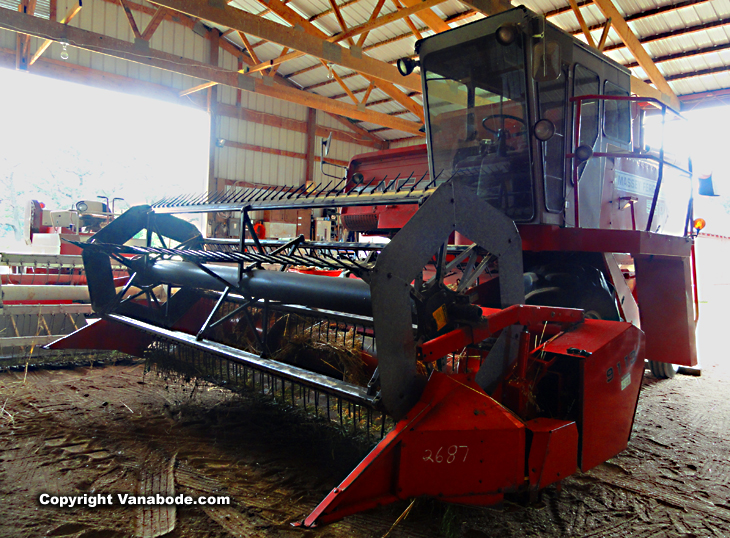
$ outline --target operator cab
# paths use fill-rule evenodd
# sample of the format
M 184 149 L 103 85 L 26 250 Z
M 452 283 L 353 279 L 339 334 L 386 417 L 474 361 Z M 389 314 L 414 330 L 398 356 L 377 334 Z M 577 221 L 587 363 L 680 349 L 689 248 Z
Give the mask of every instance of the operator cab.
M 585 146 L 596 153 L 609 151 L 632 152 L 631 102 L 594 99 L 582 101 L 577 145 L 572 138 L 574 96 L 593 95 L 628 97 L 630 93 L 630 72 L 522 6 L 459 28 L 459 32 L 447 32 L 430 37 L 417 43 L 423 82 L 431 172 L 441 182 L 458 177 L 473 187 L 477 195 L 519 223 L 574 226 L 572 160 L 565 157 L 577 146 Z M 614 193 L 604 192 L 606 157 L 585 160 L 578 165 L 581 214 L 580 227 L 600 228 L 605 194 L 611 197 Z

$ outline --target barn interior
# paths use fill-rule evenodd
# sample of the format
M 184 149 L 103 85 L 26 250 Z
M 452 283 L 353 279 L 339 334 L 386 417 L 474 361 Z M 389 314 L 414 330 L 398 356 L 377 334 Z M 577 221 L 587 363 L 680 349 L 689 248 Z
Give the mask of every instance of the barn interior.
M 333 537 L 730 536 L 729 364 L 722 335 L 730 281 L 722 267 L 730 252 L 730 206 L 725 195 L 728 167 L 721 127 L 730 116 L 730 2 L 723 0 L 345 0 L 0 0 L 0 82 L 5 98 L 0 149 L 0 484 L 5 506 L 0 535 L 85 537 L 312 536 Z

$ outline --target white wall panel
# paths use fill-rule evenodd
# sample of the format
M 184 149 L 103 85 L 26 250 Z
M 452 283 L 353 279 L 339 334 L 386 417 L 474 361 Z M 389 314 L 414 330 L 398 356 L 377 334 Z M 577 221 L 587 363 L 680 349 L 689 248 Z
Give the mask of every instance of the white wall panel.
M 426 143 L 425 138 L 417 137 L 412 137 L 414 138 L 405 139 L 395 142 L 391 142 L 390 147 L 392 148 L 396 148 L 412 146 L 419 145 Z
M 15 49 L 16 43 L 16 38 L 17 34 L 14 32 L 4 30 L 0 30 L 0 47 L 6 49 Z

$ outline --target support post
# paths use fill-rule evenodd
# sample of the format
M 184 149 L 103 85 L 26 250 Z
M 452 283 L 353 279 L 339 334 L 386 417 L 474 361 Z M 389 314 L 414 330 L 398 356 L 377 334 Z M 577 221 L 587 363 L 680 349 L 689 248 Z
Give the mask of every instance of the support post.
M 207 108 L 210 118 L 209 170 L 208 174 L 207 191 L 209 196 L 216 192 L 218 187 L 216 178 L 215 169 L 217 150 L 218 128 L 217 102 L 218 98 L 218 90 L 217 86 L 208 87 L 207 96 Z M 219 47 L 220 33 L 216 28 L 212 28 L 208 34 L 210 46 L 209 62 L 213 66 L 218 66 L 219 60 Z M 207 218 L 209 225 L 209 231 L 212 236 L 216 226 L 215 219 L 218 217 L 213 213 L 209 213 Z
M 315 148 L 317 122 L 316 119 L 316 110 L 311 108 L 308 109 L 306 140 L 307 146 L 306 158 L 305 181 L 306 185 L 311 185 L 314 181 Z

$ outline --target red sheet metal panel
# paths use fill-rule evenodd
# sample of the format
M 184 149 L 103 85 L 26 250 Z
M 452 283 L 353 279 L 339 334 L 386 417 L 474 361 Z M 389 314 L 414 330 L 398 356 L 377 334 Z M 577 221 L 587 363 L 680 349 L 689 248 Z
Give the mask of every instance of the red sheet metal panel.
M 400 470 L 398 478 L 398 494 L 405 498 L 421 495 L 428 495 L 446 499 L 453 496 L 457 496 L 514 491 L 524 483 L 525 432 L 523 423 L 509 411 L 486 395 L 475 383 L 465 382 L 464 376 L 455 375 L 442 378 L 445 388 L 452 388 L 417 427 L 407 432 L 401 444 Z
M 692 280 L 690 259 L 665 256 L 642 256 L 635 256 L 637 297 L 640 311 L 641 326 L 646 335 L 646 359 L 685 366 L 695 366 L 697 362 Z
M 579 437 L 576 423 L 572 421 L 565 421 L 548 418 L 538 418 L 526 422 L 527 429 L 532 432 L 532 440 L 529 453 L 528 466 L 529 485 L 532 490 L 539 490 L 576 472 L 578 465 L 578 441 Z
M 580 398 L 580 418 L 578 422 L 581 443 L 579 461 L 581 470 L 585 471 L 611 458 L 626 448 L 630 434 L 644 370 L 643 358 L 644 354 L 642 332 L 630 323 L 594 320 L 587 320 L 580 327 L 555 339 L 545 350 L 573 358 L 580 371 L 582 392 Z
M 525 446 L 525 429 L 522 421 L 487 395 L 465 375 L 447 375 L 433 372 L 419 402 L 327 498 L 302 522 L 304 526 L 312 526 L 337 520 L 350 514 L 398 500 L 425 495 L 435 496 L 451 502 L 489 504 L 501 501 L 503 492 L 515 490 L 524 484 Z

